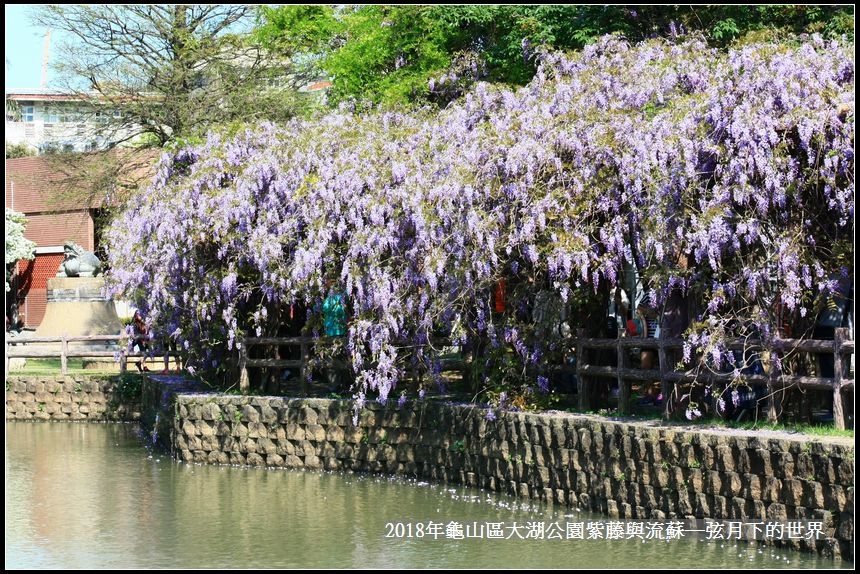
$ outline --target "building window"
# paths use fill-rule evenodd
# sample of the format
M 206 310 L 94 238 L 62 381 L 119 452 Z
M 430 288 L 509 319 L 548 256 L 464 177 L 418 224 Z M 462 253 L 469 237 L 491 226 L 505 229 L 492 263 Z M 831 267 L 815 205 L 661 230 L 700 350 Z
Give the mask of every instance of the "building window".
M 34 122 L 34 117 L 35 115 L 34 110 L 34 106 L 30 105 L 31 106 L 21 106 L 21 116 L 23 122 L 30 122 L 30 123 Z

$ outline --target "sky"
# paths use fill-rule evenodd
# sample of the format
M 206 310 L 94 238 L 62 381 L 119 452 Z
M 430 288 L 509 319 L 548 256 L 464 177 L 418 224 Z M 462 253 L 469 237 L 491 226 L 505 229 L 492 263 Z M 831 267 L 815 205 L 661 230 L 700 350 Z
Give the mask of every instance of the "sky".
M 13 5 L 5 4 L 5 87 L 6 91 L 40 87 L 45 28 L 30 23 L 30 15 L 36 5 Z M 63 35 L 57 30 L 52 30 L 50 56 L 51 64 L 60 55 L 58 47 Z M 57 87 L 57 76 L 49 65 L 48 72 L 48 87 Z
M 27 88 L 39 88 L 40 82 L 45 30 L 30 23 L 29 16 L 33 9 L 33 5 L 13 5 L 5 4 L 5 85 L 6 91 Z M 52 34 L 50 58 L 56 57 L 57 34 L 55 30 Z M 48 74 L 48 84 L 50 88 L 55 75 L 49 67 Z

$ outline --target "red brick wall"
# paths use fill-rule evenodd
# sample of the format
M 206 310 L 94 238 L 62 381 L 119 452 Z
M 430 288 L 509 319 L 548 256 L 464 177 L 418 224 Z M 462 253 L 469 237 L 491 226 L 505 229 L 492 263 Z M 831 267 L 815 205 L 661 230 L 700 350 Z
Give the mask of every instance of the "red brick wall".
M 26 327 L 37 327 L 41 322 L 44 316 L 46 307 L 47 280 L 56 276 L 57 271 L 64 258 L 64 253 L 37 255 L 34 260 L 18 262 L 18 280 L 17 287 L 18 295 L 19 315 L 24 321 Z

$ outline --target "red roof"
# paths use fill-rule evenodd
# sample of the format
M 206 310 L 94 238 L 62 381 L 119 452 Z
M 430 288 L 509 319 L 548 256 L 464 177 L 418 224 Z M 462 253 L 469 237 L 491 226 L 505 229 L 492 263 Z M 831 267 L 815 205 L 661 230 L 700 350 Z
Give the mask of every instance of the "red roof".
M 110 160 L 121 154 L 128 158 L 127 173 L 123 174 L 124 183 L 133 185 L 137 182 L 143 182 L 150 178 L 155 161 L 161 150 L 142 150 L 136 151 L 116 149 L 100 153 L 48 155 L 26 157 L 6 160 L 5 205 L 23 214 L 57 212 L 81 211 L 102 206 L 104 197 L 94 197 L 89 205 L 82 204 L 82 194 L 71 191 L 79 191 L 88 176 L 110 176 L 109 170 L 115 163 Z M 105 153 L 111 156 L 109 160 L 105 160 Z M 63 193 L 64 186 L 71 193 Z

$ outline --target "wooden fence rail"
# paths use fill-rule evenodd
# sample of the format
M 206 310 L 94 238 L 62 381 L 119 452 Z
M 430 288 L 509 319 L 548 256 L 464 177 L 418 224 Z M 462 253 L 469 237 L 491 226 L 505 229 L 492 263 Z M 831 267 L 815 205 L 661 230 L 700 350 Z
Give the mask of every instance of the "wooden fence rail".
M 570 342 L 577 354 L 576 368 L 565 365 L 545 365 L 540 368 L 545 372 L 575 372 L 579 383 L 579 407 L 585 410 L 591 407 L 590 385 L 585 383 L 593 378 L 608 378 L 617 380 L 619 391 L 619 410 L 623 415 L 630 412 L 631 381 L 660 381 L 662 396 L 671 397 L 676 384 L 696 382 L 726 384 L 735 380 L 736 374 L 698 370 L 677 370 L 669 364 L 668 351 L 683 348 L 682 339 L 625 338 L 609 339 L 588 338 L 582 329 Z M 835 427 L 845 429 L 843 392 L 854 392 L 853 372 L 846 375 L 844 355 L 854 354 L 854 340 L 848 340 L 848 329 L 836 329 L 834 340 L 778 339 L 771 348 L 779 352 L 799 351 L 814 354 L 833 354 L 834 377 L 821 377 L 786 375 L 771 368 L 767 374 L 741 374 L 745 384 L 766 386 L 768 419 L 776 420 L 775 394 L 777 390 L 792 387 L 815 390 L 831 390 L 833 394 L 833 414 Z M 125 335 L 92 335 L 87 336 L 37 337 L 5 340 L 5 373 L 8 378 L 10 358 L 33 358 L 60 357 L 62 375 L 67 373 L 67 358 L 72 357 L 114 357 L 119 353 L 120 371 L 125 373 L 128 358 L 151 356 L 143 351 L 130 352 L 116 343 L 129 340 Z M 239 349 L 240 391 L 246 392 L 250 390 L 249 368 L 299 368 L 303 393 L 307 395 L 312 349 L 320 339 L 311 337 L 248 337 Z M 271 345 L 300 347 L 300 359 L 251 358 L 248 354 L 250 347 Z M 658 357 L 656 370 L 628 367 L 629 351 L 634 348 L 656 350 Z M 617 359 L 615 366 L 593 364 L 589 352 L 594 350 L 615 351 Z M 731 340 L 728 348 L 749 351 L 767 350 L 758 340 Z M 69 347 L 69 343 L 98 342 L 115 343 L 116 349 L 95 350 Z M 469 361 L 453 359 L 444 361 L 443 371 L 470 369 Z M 181 357 L 179 352 L 163 350 L 165 369 L 169 368 L 169 357 Z M 434 339 L 433 344 L 441 347 L 450 344 L 443 339 Z M 37 345 L 45 343 L 60 343 L 60 349 Z M 669 400 L 664 400 L 664 414 L 668 416 Z M 416 349 L 417 345 L 403 344 L 404 348 Z M 421 372 L 413 368 L 413 375 L 420 378 Z
M 68 358 L 72 357 L 97 358 L 108 357 L 115 358 L 119 355 L 120 372 L 124 373 L 127 369 L 127 358 L 143 358 L 154 355 L 150 353 L 139 351 L 129 351 L 125 345 L 119 346 L 119 341 L 128 341 L 128 337 L 124 335 L 87 335 L 85 336 L 35 337 L 5 339 L 5 377 L 9 375 L 9 363 L 11 358 L 60 358 L 61 366 L 61 374 L 66 375 L 68 371 Z M 105 342 L 105 347 L 109 347 L 113 344 L 116 349 L 90 349 L 83 347 L 69 347 L 69 343 L 82 343 L 85 342 Z M 178 351 L 163 350 L 166 371 L 169 367 L 169 357 L 182 357 Z M 59 343 L 61 347 L 40 346 L 47 343 Z M 147 339 L 151 341 L 158 339 Z
M 579 330 L 574 342 L 577 352 L 577 375 L 580 382 L 579 402 L 581 410 L 590 408 L 591 399 L 586 377 L 614 378 L 618 381 L 619 393 L 619 411 L 623 414 L 629 414 L 630 381 L 660 381 L 662 394 L 664 398 L 664 415 L 669 416 L 670 400 L 675 384 L 695 382 L 714 383 L 729 383 L 737 379 L 734 373 L 712 372 L 706 369 L 681 371 L 670 367 L 667 350 L 683 348 L 681 339 L 645 338 L 595 339 L 586 337 L 584 330 Z M 814 390 L 831 390 L 833 394 L 833 414 L 835 427 L 841 429 L 846 428 L 842 393 L 854 391 L 853 372 L 848 379 L 845 373 L 844 355 L 854 354 L 854 340 L 848 340 L 848 329 L 838 328 L 833 340 L 816 340 L 782 339 L 775 341 L 770 349 L 755 340 L 736 339 L 729 342 L 728 347 L 733 350 L 757 351 L 770 350 L 781 352 L 799 351 L 814 354 L 833 355 L 834 377 L 821 377 L 786 375 L 771 367 L 768 374 L 741 374 L 744 383 L 765 385 L 767 389 L 767 403 L 766 408 L 769 421 L 777 420 L 775 396 L 777 390 L 792 387 Z M 632 369 L 627 366 L 628 350 L 633 348 L 657 349 L 659 369 Z M 617 350 L 617 366 L 590 365 L 588 350 Z
M 708 370 L 677 370 L 669 364 L 668 351 L 684 348 L 680 338 L 628 338 L 606 339 L 588 338 L 581 329 L 570 342 L 577 354 L 576 368 L 566 365 L 543 365 L 540 370 L 547 373 L 576 373 L 579 383 L 579 407 L 587 411 L 591 401 L 589 385 L 583 383 L 593 377 L 617 379 L 619 389 L 619 411 L 627 415 L 630 410 L 630 381 L 660 381 L 662 396 L 670 398 L 675 385 L 696 382 L 728 384 L 737 379 L 734 373 L 712 372 Z M 766 386 L 768 399 L 766 407 L 769 419 L 776 420 L 776 408 L 774 397 L 776 391 L 790 387 L 814 390 L 833 390 L 834 425 L 843 430 L 845 425 L 842 393 L 854 391 L 854 379 L 844 376 L 843 355 L 854 353 L 854 341 L 847 339 L 847 329 L 837 329 L 834 340 L 781 339 L 776 341 L 771 348 L 780 352 L 798 351 L 816 354 L 834 354 L 834 377 L 819 377 L 778 374 L 771 368 L 769 374 L 741 374 L 745 384 Z M 240 351 L 240 390 L 247 392 L 251 386 L 247 368 L 260 367 L 300 368 L 303 393 L 307 394 L 310 353 L 318 339 L 310 337 L 257 337 L 246 339 Z M 257 359 L 248 357 L 249 347 L 266 345 L 297 346 L 301 347 L 301 359 Z M 658 357 L 657 369 L 641 369 L 628 366 L 629 349 L 656 349 Z M 592 350 L 616 350 L 617 366 L 594 365 L 587 354 Z M 759 341 L 738 339 L 727 342 L 729 349 L 753 352 L 768 350 Z M 442 371 L 467 371 L 471 366 L 467 360 L 445 360 Z M 445 339 L 434 339 L 433 343 L 439 347 L 451 345 Z M 664 400 L 664 415 L 668 416 L 669 400 Z M 403 348 L 414 348 L 416 345 L 404 344 Z

